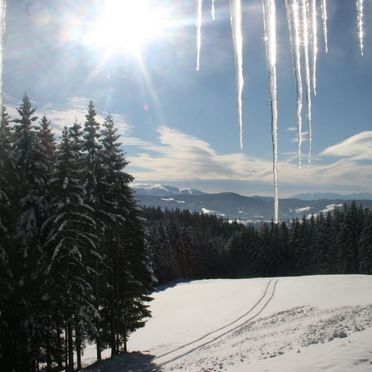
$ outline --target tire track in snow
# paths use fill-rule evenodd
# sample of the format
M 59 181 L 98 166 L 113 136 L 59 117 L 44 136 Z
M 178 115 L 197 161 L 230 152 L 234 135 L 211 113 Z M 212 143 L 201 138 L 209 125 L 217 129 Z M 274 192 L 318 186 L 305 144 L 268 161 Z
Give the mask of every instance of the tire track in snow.
M 173 362 L 190 354 L 197 350 L 202 348 L 207 345 L 212 343 L 231 333 L 244 326 L 260 315 L 262 312 L 268 305 L 274 297 L 278 280 L 270 280 L 267 285 L 263 294 L 257 302 L 245 313 L 233 321 L 224 326 L 219 328 L 204 335 L 195 340 L 154 358 L 153 361 L 155 361 L 163 357 L 171 354 L 182 349 L 195 344 L 200 341 L 225 329 L 236 323 L 240 320 L 248 316 L 252 313 L 254 309 L 258 308 L 258 311 L 253 315 L 246 319 L 241 323 L 232 328 L 201 344 L 196 346 L 191 349 L 180 354 L 164 362 L 157 364 L 160 367 Z M 271 291 L 268 290 L 272 282 L 273 284 Z

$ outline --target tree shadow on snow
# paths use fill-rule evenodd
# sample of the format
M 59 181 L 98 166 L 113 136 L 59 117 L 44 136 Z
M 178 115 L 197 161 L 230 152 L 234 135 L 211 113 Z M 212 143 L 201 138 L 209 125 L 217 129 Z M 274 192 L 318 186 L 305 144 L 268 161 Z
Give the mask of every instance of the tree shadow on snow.
M 85 372 L 148 372 L 155 372 L 160 371 L 160 367 L 153 363 L 154 356 L 149 354 L 143 354 L 139 352 L 133 352 L 127 353 L 120 354 L 110 359 L 103 360 L 95 363 L 89 366 L 84 369 Z
M 164 291 L 170 288 L 176 287 L 177 285 L 189 283 L 193 280 L 198 280 L 196 279 L 176 279 L 162 284 L 155 287 L 155 292 L 159 292 Z

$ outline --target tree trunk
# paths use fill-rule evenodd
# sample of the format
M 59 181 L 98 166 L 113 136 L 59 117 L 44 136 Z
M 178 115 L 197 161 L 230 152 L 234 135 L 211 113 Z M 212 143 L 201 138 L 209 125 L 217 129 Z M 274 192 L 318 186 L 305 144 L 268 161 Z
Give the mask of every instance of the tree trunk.
M 81 339 L 81 335 L 80 330 L 78 325 L 75 330 L 75 342 L 76 346 L 77 364 L 77 370 L 81 370 L 82 369 L 81 358 L 81 346 L 82 342 Z
M 124 346 L 123 350 L 126 354 L 128 350 L 127 349 L 127 335 L 125 330 L 124 339 L 124 343 L 123 347 Z
M 97 361 L 101 361 L 102 360 L 101 351 L 100 328 L 100 320 L 101 319 L 97 318 L 95 323 L 96 323 L 97 332 L 96 337 L 96 343 Z M 95 266 L 96 270 L 95 285 L 96 308 L 98 312 L 99 310 L 99 300 L 100 296 L 99 289 L 99 262 L 100 261 L 96 260 Z
M 68 372 L 69 372 L 68 359 L 68 332 L 66 327 L 65 332 L 65 351 L 64 355 L 65 363 L 65 371 Z
M 62 370 L 63 368 L 63 346 L 61 334 L 62 334 L 62 331 L 58 326 L 57 331 L 57 349 L 58 347 L 57 356 L 57 360 L 58 370 Z
M 73 343 L 73 339 L 72 328 L 70 324 L 68 327 L 68 359 L 69 369 L 68 367 L 69 372 L 74 372 L 74 364 L 73 349 L 74 351 Z
M 47 372 L 51 372 L 52 367 L 51 358 L 50 344 L 50 340 L 51 336 L 49 334 L 49 339 L 47 340 L 46 353 L 46 360 L 47 368 Z
M 112 287 L 110 310 L 111 314 L 111 328 L 110 332 L 111 356 L 112 357 L 118 353 L 118 350 L 116 341 L 117 327 L 116 314 L 117 298 L 116 294 L 117 290 L 116 271 L 117 273 L 116 265 L 117 267 L 116 247 L 113 247 L 114 252 L 113 256 L 112 265 L 112 273 L 111 277 Z
M 110 334 L 110 341 L 111 353 L 111 357 L 112 357 L 117 354 L 116 344 L 115 333 L 116 335 L 115 328 L 115 316 L 114 307 L 115 305 L 113 301 L 111 303 L 111 310 L 110 308 L 111 314 L 111 322 L 110 327 L 111 325 Z

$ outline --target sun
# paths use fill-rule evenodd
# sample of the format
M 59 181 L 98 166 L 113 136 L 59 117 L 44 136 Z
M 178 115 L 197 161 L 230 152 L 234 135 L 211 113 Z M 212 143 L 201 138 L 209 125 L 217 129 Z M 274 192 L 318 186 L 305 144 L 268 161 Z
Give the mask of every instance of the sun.
M 164 18 L 164 12 L 156 8 L 153 1 L 149 0 L 102 0 L 102 7 L 92 25 L 91 31 L 87 34 L 86 41 L 94 46 L 106 48 L 112 51 L 124 50 L 135 53 L 140 52 L 146 45 L 155 40 L 161 38 L 164 31 L 166 22 Z

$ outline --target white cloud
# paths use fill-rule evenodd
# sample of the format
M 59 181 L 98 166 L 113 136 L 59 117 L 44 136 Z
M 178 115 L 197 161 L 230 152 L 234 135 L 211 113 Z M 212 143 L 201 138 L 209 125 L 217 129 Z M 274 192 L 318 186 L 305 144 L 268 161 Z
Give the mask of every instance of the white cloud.
M 150 145 L 146 143 L 141 154 L 129 158 L 133 173 L 137 180 L 155 181 L 159 180 L 170 181 L 190 181 L 194 180 L 213 181 L 242 181 L 262 183 L 272 183 L 272 161 L 255 157 L 242 153 L 222 154 L 215 150 L 210 144 L 203 140 L 168 127 L 163 126 L 158 129 L 159 145 Z M 371 191 L 372 170 L 370 166 L 351 159 L 341 158 L 327 164 L 322 163 L 322 157 L 316 156 L 313 164 L 303 164 L 303 168 L 299 170 L 296 162 L 285 160 L 279 162 L 279 176 L 281 185 L 307 185 L 319 188 L 342 184 L 347 188 L 356 188 Z
M 35 114 L 39 119 L 45 113 L 51 123 L 58 137 L 65 126 L 71 126 L 76 119 L 82 126 L 86 120 L 85 115 L 87 114 L 89 102 L 90 100 L 84 97 L 71 97 L 67 99 L 65 104 L 59 105 L 48 103 L 40 107 L 36 103 L 32 103 L 37 106 L 37 110 Z M 112 113 L 116 125 L 120 133 L 124 138 L 130 134 L 132 128 L 122 115 Z M 16 108 L 20 105 L 9 104 L 6 109 L 13 119 L 18 116 Z M 98 108 L 96 107 L 97 114 L 96 119 L 99 123 L 103 123 L 108 113 L 106 112 L 100 112 Z M 129 144 L 134 144 L 143 145 L 143 141 L 133 138 L 128 138 L 127 140 Z
M 271 163 L 264 160 L 250 158 L 242 153 L 220 154 L 213 149 L 207 142 L 190 135 L 185 134 L 177 130 L 163 126 L 158 129 L 160 145 L 144 148 L 154 153 L 144 152 L 130 159 L 132 166 L 140 169 L 135 175 L 137 179 L 141 179 L 152 180 L 161 178 L 167 180 L 197 179 L 202 180 L 216 179 L 220 180 L 237 179 L 242 179 L 246 177 L 258 178 L 261 177 L 267 177 Z
M 327 156 L 347 158 L 350 158 L 354 160 L 372 160 L 372 131 L 364 131 L 345 140 L 340 143 L 327 148 L 320 155 Z
M 120 115 L 114 114 L 114 118 L 120 129 L 120 134 L 124 134 L 122 140 L 128 154 L 128 159 L 130 163 L 130 171 L 138 181 L 212 181 L 225 181 L 233 183 L 237 181 L 271 184 L 273 179 L 271 159 L 265 159 L 238 152 L 226 154 L 219 152 L 204 140 L 163 125 L 157 129 L 158 138 L 152 142 L 131 136 L 132 126 Z M 349 190 L 363 190 L 372 192 L 372 167 L 366 160 L 372 161 L 372 131 L 364 131 L 328 148 L 313 157 L 313 164 L 307 165 L 304 158 L 303 170 L 298 169 L 296 154 L 286 153 L 287 158 L 279 161 L 279 178 L 281 184 L 293 186 L 306 185 L 319 189 L 342 185 Z M 83 97 L 71 97 L 64 106 L 46 105 L 37 111 L 45 112 L 56 127 L 72 124 L 75 118 L 83 124 L 89 101 Z M 15 105 L 10 105 L 8 110 L 12 117 L 17 116 Z M 139 154 L 132 156 L 128 146 L 138 147 Z M 106 113 L 100 113 L 96 116 L 99 122 L 103 122 Z M 333 161 L 325 163 L 326 157 L 335 157 Z

